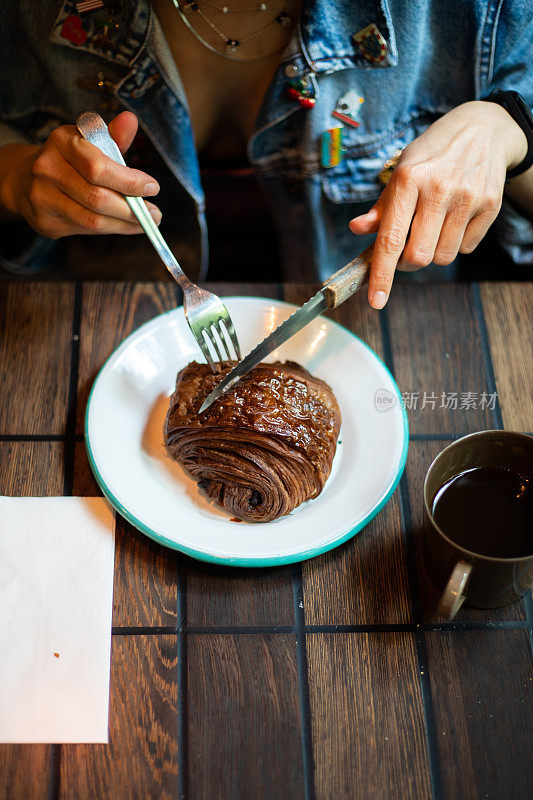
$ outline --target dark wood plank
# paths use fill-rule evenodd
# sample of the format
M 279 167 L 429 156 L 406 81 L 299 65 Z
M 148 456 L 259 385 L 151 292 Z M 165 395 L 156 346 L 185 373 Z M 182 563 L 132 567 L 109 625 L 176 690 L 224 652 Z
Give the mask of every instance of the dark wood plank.
M 133 331 L 152 318 L 177 306 L 175 283 L 162 283 L 88 283 L 83 285 L 82 319 L 81 323 L 78 392 L 78 432 L 82 432 L 87 399 L 97 373 L 106 360 L 121 342 Z
M 2 389 L 2 402 L 0 406 L 0 434 L 63 434 L 65 427 L 69 386 L 74 295 L 74 287 L 68 284 L 16 283 L 0 284 L 0 385 Z
M 406 566 L 405 546 L 399 500 L 398 489 L 387 505 L 365 529 L 344 545 L 321 556 L 303 563 L 305 616 L 307 624 L 393 624 L 409 622 L 412 617 Z
M 418 577 L 421 619 L 416 622 L 435 621 L 439 619 L 436 615 L 439 594 L 428 575 L 423 562 L 423 485 L 426 472 L 436 455 L 446 446 L 448 442 L 428 441 L 410 442 L 406 468 L 406 475 L 409 493 L 409 502 L 412 518 L 410 528 L 413 539 Z M 466 621 L 485 622 L 503 620 L 525 620 L 525 613 L 523 600 L 512 605 L 493 609 L 476 609 L 463 606 L 457 615 L 456 622 Z
M 48 800 L 48 774 L 50 758 L 50 745 L 14 745 L 0 744 L 0 800 Z
M 113 626 L 173 626 L 177 624 L 177 587 L 179 556 L 176 552 L 163 547 L 140 533 L 116 512 L 114 589 L 113 594 Z M 74 493 L 83 496 L 100 496 L 100 492 L 90 470 L 84 445 L 78 442 L 76 447 Z
M 78 800 L 112 798 L 116 800 L 144 800 L 153 796 L 161 800 L 175 800 L 177 795 L 178 757 L 177 728 L 177 656 L 176 637 L 169 635 L 142 635 L 138 636 L 114 636 L 112 651 L 110 709 L 110 739 L 108 745 L 66 745 L 62 747 L 60 797 L 66 800 Z
M 480 334 L 470 286 L 462 284 L 422 285 L 415 286 L 398 284 L 392 293 L 387 309 L 395 374 L 402 392 L 418 393 L 417 408 L 409 408 L 412 399 L 408 397 L 407 408 L 411 433 L 433 433 L 462 434 L 494 426 L 493 414 L 488 408 L 480 409 L 481 393 L 489 393 L 482 352 Z M 476 408 L 461 408 L 461 393 L 476 392 Z M 458 405 L 456 410 L 441 407 L 443 391 L 448 402 L 449 393 L 457 393 Z M 425 392 L 426 404 L 422 409 Z
M 491 283 L 481 284 L 481 297 L 489 338 L 495 377 L 504 424 L 507 429 L 528 432 L 533 431 L 533 386 L 531 378 L 533 374 L 533 282 L 527 283 Z
M 63 444 L 55 442 L 0 442 L 0 494 L 11 496 L 36 496 L 61 495 L 63 488 Z M 50 757 L 50 745 L 18 745 L 0 744 L 0 799 L 5 800 L 43 800 L 48 797 L 48 777 Z
M 317 800 L 338 800 L 344 798 L 363 800 L 374 798 L 381 800 L 430 800 L 430 792 L 424 724 L 413 633 L 392 633 L 307 634 L 307 644 Z
M 64 445 L 59 442 L 36 441 L 28 442 L 16 441 L 12 442 L 2 441 L 0 445 L 0 494 L 11 496 L 59 496 L 63 495 L 64 451 Z
M 75 447 L 74 472 L 73 487 L 73 495 L 78 496 L 96 497 L 103 495 L 96 481 L 90 468 L 86 452 L 85 445 L 83 442 L 76 442 Z
M 443 800 L 475 800 L 486 797 L 519 800 L 531 797 L 533 785 L 533 761 L 531 757 L 531 718 L 533 710 L 531 655 L 526 631 L 455 631 L 451 632 L 429 632 L 426 637 L 441 771 L 443 786 Z
M 116 515 L 115 563 L 113 609 L 113 626 L 173 626 L 177 624 L 177 585 L 179 566 L 179 557 L 177 552 L 163 547 L 139 532 L 118 514 Z
M 215 626 L 294 625 L 294 606 L 292 582 L 292 572 L 290 567 L 282 567 L 275 569 L 232 569 L 187 560 L 187 624 L 193 626 Z
M 210 635 L 188 636 L 188 720 L 189 792 L 190 800 L 228 800 L 234 798 L 261 800 L 294 800 L 303 796 L 303 785 L 295 638 L 291 635 Z

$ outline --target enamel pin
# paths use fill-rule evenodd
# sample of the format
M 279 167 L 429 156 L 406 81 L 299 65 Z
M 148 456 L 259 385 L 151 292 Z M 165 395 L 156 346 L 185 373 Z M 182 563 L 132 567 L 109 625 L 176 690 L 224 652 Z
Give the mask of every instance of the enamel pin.
M 384 61 L 387 51 L 387 43 L 375 23 L 372 23 L 353 35 L 352 39 L 359 50 L 365 59 L 373 63 L 380 63 Z
M 315 104 L 314 91 L 311 82 L 305 77 L 291 80 L 286 90 L 287 95 L 291 98 L 296 100 L 302 108 L 312 108 Z
M 103 0 L 81 0 L 78 2 L 76 2 L 76 9 L 79 15 L 93 10 L 101 9 L 104 5 Z
M 364 102 L 364 98 L 360 96 L 353 90 L 349 90 L 339 98 L 336 108 L 332 113 L 333 117 L 352 127 L 358 127 L 360 123 L 356 120 L 359 111 L 360 105 Z
M 321 139 L 321 165 L 326 168 L 337 166 L 341 162 L 343 151 L 343 126 L 332 128 L 323 132 Z
M 66 18 L 63 24 L 61 32 L 61 36 L 65 38 L 75 45 L 80 45 L 84 44 L 87 38 L 87 33 L 82 26 L 82 21 L 79 16 L 72 14 Z

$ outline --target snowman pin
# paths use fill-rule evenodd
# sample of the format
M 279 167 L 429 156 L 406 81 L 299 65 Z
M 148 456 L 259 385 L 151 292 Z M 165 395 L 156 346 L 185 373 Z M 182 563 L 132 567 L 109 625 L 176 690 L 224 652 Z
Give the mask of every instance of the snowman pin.
M 336 108 L 332 113 L 332 116 L 348 126 L 357 127 L 361 124 L 357 121 L 357 116 L 359 112 L 360 105 L 364 102 L 364 98 L 359 96 L 357 92 L 353 90 L 349 90 L 339 98 Z

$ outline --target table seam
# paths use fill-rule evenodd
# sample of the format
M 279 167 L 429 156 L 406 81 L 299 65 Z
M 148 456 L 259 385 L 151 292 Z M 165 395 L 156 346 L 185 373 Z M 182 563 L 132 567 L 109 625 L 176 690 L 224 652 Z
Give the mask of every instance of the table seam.
M 435 716 L 431 689 L 425 632 L 421 627 L 415 634 L 416 656 L 419 689 L 421 695 L 427 758 L 428 775 L 430 783 L 431 800 L 442 800 L 442 778 L 440 769 L 438 744 L 436 736 Z M 400 507 L 406 554 L 407 574 L 412 613 L 415 620 L 421 618 L 419 583 L 412 536 L 412 518 L 406 473 L 404 472 L 399 484 Z M 395 375 L 387 307 L 380 314 L 380 327 L 384 360 L 392 375 Z

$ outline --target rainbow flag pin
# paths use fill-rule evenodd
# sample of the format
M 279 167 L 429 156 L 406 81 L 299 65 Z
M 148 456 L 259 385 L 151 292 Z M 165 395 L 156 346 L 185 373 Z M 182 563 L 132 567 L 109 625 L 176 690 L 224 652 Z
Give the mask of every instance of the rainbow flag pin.
M 340 163 L 344 149 L 343 144 L 343 126 L 328 129 L 323 132 L 321 139 L 321 163 L 323 167 L 328 168 L 336 166 Z

